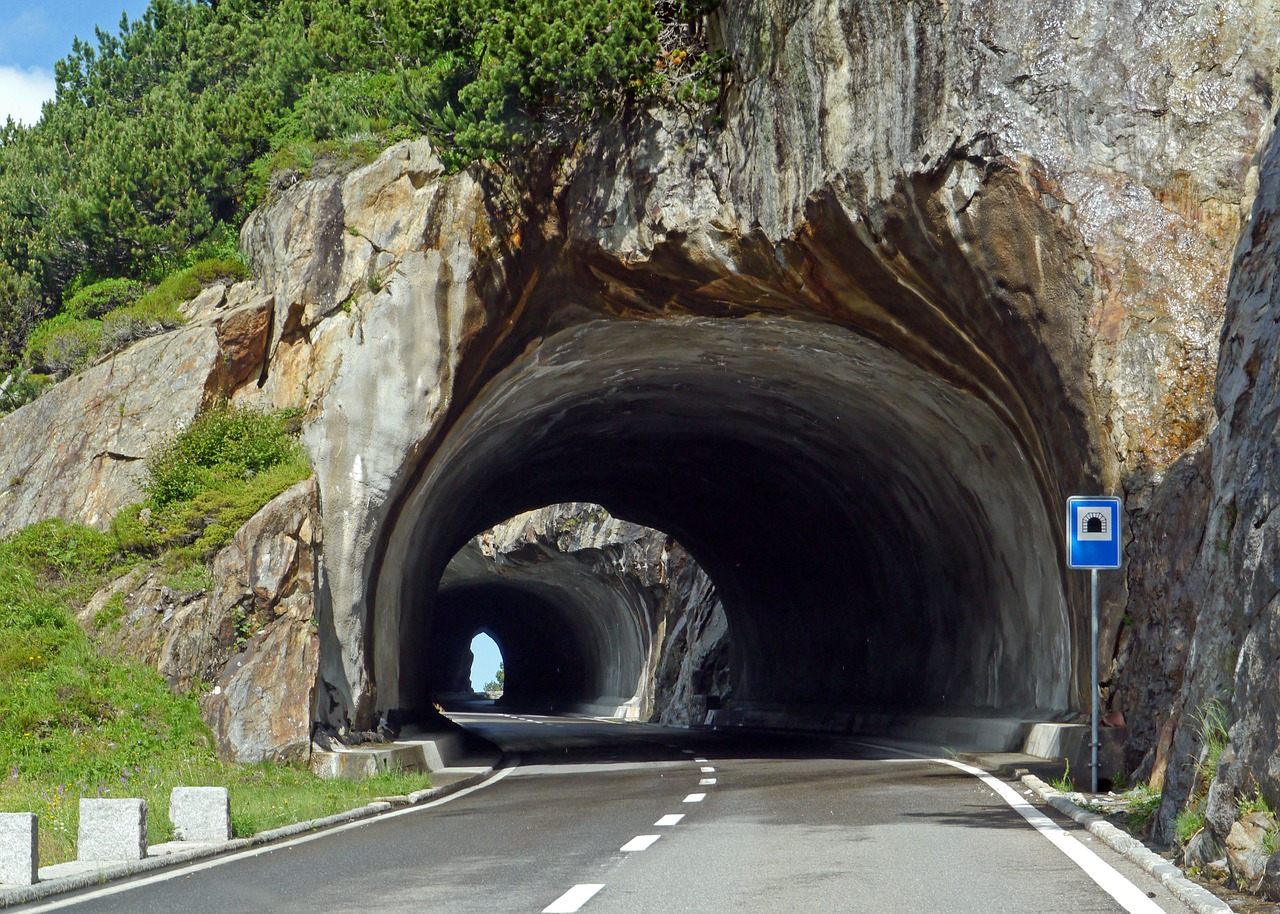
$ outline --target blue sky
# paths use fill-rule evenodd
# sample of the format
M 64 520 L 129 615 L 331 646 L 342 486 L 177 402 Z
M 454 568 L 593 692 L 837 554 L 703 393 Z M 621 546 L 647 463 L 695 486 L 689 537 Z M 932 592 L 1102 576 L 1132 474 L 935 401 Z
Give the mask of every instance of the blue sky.
M 69 53 L 73 38 L 77 36 L 93 42 L 95 25 L 115 34 L 123 12 L 127 12 L 131 19 L 141 17 L 150 0 L 45 0 L 0 0 L 0 123 L 9 115 L 28 123 L 38 120 L 41 102 L 52 97 L 54 63 Z
M 488 635 L 481 633 L 474 638 L 471 645 L 474 658 L 471 674 L 472 688 L 478 691 L 485 685 L 496 678 L 496 673 L 499 665 L 502 661 L 501 655 L 495 642 Z

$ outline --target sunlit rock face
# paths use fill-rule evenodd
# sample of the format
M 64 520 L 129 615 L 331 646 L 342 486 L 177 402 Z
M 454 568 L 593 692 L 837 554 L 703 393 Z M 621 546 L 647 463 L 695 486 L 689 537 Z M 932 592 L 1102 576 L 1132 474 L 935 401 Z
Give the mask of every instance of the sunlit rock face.
M 1280 133 L 1272 132 L 1259 154 L 1260 189 L 1236 252 L 1217 379 L 1218 423 L 1210 438 L 1212 455 L 1206 525 L 1194 557 L 1182 571 L 1197 609 L 1183 686 L 1171 711 L 1175 728 L 1157 834 L 1172 837 L 1175 817 L 1195 784 L 1195 761 L 1203 743 L 1204 719 L 1216 703 L 1229 726 L 1231 752 L 1218 770 L 1213 792 L 1227 812 L 1227 828 L 1235 813 L 1235 800 L 1260 788 L 1273 804 L 1280 799 L 1280 570 L 1280 524 L 1273 511 L 1280 493 L 1280 452 L 1277 448 L 1277 418 L 1280 414 L 1280 339 L 1276 338 L 1280 314 Z
M 1050 716 L 1089 706 L 1085 578 L 1063 570 L 1063 500 L 1075 492 L 1125 495 L 1129 573 L 1104 576 L 1104 700 L 1137 720 L 1130 756 L 1141 760 L 1184 694 L 1158 680 L 1222 685 L 1255 616 L 1234 608 L 1212 627 L 1229 633 L 1210 651 L 1196 580 L 1180 578 L 1184 563 L 1155 556 L 1176 532 L 1177 555 L 1200 553 L 1199 580 L 1224 572 L 1202 599 L 1239 608 L 1226 583 L 1260 553 L 1243 520 L 1225 532 L 1232 480 L 1256 476 L 1245 444 L 1198 449 L 1212 417 L 1210 394 L 1233 246 L 1260 185 L 1255 150 L 1270 126 L 1280 35 L 1271 4 L 951 2 L 726 0 L 705 26 L 731 63 L 715 121 L 678 110 L 637 111 L 586 132 L 568 161 L 513 183 L 482 167 L 448 176 L 427 141 L 401 142 L 365 168 L 298 183 L 253 214 L 240 239 L 258 278 L 250 296 L 269 312 L 246 375 L 216 385 L 240 402 L 304 408 L 325 530 L 317 585 L 317 721 L 366 728 L 382 710 L 425 706 L 437 676 L 436 621 L 467 616 L 465 587 L 444 579 L 448 562 L 478 534 L 521 513 L 556 503 L 589 502 L 676 538 L 715 586 L 729 639 L 712 678 L 735 705 L 812 714 L 828 708 Z M 1218 399 L 1237 443 L 1271 426 L 1261 405 L 1269 318 L 1235 290 Z M 687 665 L 638 636 L 579 693 L 631 701 L 646 674 L 688 696 L 707 694 Z M 27 413 L 63 478 L 103 460 L 63 422 Z M 104 522 L 98 497 L 47 504 L 43 511 Z M 34 504 L 30 482 L 8 469 L 9 504 Z M 1233 509 L 1266 525 L 1264 487 Z M 1245 243 L 1264 245 L 1266 220 L 1253 219 Z M 1182 529 L 1201 515 L 1210 519 L 1203 541 Z
M 678 543 L 660 531 L 614 519 L 598 505 L 569 504 L 545 507 L 499 524 L 468 543 L 449 563 L 441 579 L 427 641 L 424 671 L 433 696 L 470 691 L 471 639 L 481 630 L 496 639 L 505 661 L 504 707 L 587 712 L 631 719 L 682 723 L 703 722 L 709 704 L 719 705 L 728 696 L 727 625 L 713 583 Z

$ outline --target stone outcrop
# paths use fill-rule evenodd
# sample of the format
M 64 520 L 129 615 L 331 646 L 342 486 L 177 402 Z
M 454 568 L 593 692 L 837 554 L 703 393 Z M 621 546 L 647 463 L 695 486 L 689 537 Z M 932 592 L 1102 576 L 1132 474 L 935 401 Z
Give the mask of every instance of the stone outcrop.
M 728 696 L 728 632 L 724 612 L 710 580 L 678 543 L 659 531 L 615 519 L 599 506 L 584 504 L 552 505 L 505 521 L 472 540 L 452 559 L 442 578 L 432 626 L 434 692 L 469 692 L 470 640 L 480 630 L 492 635 L 503 652 L 506 672 L 503 705 L 533 707 L 547 704 L 629 718 L 683 724 L 703 722 L 709 699 L 716 704 Z M 549 675 L 545 668 L 560 651 L 541 643 L 550 628 L 553 639 L 569 647 L 565 660 L 581 669 Z
M 1259 158 L 1259 190 L 1235 256 L 1217 382 L 1216 404 L 1219 420 L 1211 436 L 1212 453 L 1211 490 L 1207 521 L 1194 565 L 1179 570 L 1201 593 L 1179 701 L 1182 717 L 1159 823 L 1165 837 L 1172 834 L 1172 821 L 1192 790 L 1195 776 L 1193 764 L 1202 748 L 1197 720 L 1214 701 L 1227 708 L 1232 764 L 1221 767 L 1209 798 L 1221 793 L 1227 810 L 1237 795 L 1259 786 L 1273 804 L 1280 803 L 1280 690 L 1276 686 L 1280 648 L 1280 585 L 1276 575 L 1277 524 L 1272 511 L 1280 486 L 1275 433 L 1277 406 L 1276 379 L 1280 374 L 1276 317 L 1280 312 L 1280 143 L 1272 132 L 1263 144 Z
M 320 541 L 317 493 L 313 480 L 295 485 L 265 506 L 236 533 L 232 543 L 219 552 L 213 562 L 210 589 L 184 592 L 163 584 L 163 573 L 135 571 L 96 594 L 82 614 L 81 621 L 96 630 L 100 640 L 122 654 L 155 665 L 176 692 L 199 690 L 201 710 L 214 731 L 220 754 L 235 761 L 287 760 L 302 757 L 308 751 L 318 656 L 318 637 L 314 621 L 317 557 Z M 123 598 L 123 609 L 113 613 L 107 610 L 110 600 Z
M 121 506 L 141 499 L 137 484 L 143 462 L 153 448 L 167 440 L 200 410 L 258 378 L 265 354 L 272 304 L 245 282 L 229 291 L 220 284 L 200 295 L 198 317 L 177 331 L 146 339 L 61 383 L 28 405 L 0 419 L 0 536 L 51 516 L 102 527 Z

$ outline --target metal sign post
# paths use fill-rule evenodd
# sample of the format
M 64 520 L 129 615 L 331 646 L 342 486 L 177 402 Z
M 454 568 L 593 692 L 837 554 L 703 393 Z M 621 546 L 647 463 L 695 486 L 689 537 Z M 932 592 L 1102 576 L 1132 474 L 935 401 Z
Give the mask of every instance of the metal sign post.
M 1067 501 L 1068 567 L 1074 569 L 1087 569 L 1091 571 L 1091 641 L 1092 645 L 1091 732 L 1091 792 L 1096 793 L 1098 788 L 1099 746 L 1098 717 L 1098 634 L 1099 628 L 1098 569 L 1117 569 L 1121 568 L 1120 527 L 1121 499 L 1110 497 L 1095 498 L 1074 496 Z

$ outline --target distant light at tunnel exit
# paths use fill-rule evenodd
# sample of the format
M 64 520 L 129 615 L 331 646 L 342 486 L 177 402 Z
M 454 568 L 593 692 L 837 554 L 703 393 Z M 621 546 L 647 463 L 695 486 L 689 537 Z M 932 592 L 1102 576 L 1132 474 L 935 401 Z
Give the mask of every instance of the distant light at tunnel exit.
M 1072 496 L 1067 503 L 1068 567 L 1074 569 L 1116 569 L 1121 568 L 1120 499 L 1112 497 L 1090 497 Z
M 486 684 L 496 680 L 498 670 L 503 661 L 503 656 L 499 647 L 492 637 L 483 631 L 472 638 L 471 647 L 473 661 L 470 673 L 470 680 L 473 690 L 477 692 L 483 691 Z

